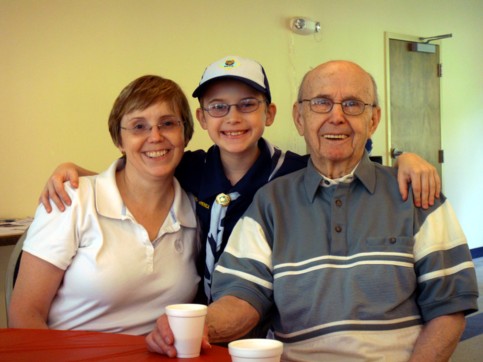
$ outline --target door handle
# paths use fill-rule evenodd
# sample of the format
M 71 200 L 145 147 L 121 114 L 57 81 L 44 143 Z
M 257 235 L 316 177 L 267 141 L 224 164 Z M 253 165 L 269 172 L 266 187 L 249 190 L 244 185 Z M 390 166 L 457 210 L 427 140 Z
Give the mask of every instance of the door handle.
M 400 150 L 396 148 L 391 148 L 390 153 L 391 158 L 394 159 L 395 159 L 405 151 Z

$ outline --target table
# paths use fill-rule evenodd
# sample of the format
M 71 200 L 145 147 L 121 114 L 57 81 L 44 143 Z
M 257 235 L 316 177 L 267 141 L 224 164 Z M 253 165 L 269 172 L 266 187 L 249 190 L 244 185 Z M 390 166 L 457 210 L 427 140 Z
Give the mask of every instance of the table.
M 213 346 L 211 350 L 205 351 L 197 358 L 185 359 L 171 358 L 147 351 L 144 337 L 121 334 L 115 334 L 96 332 L 25 329 L 0 329 L 0 361 L 91 361 L 147 361 L 196 362 L 200 361 L 221 362 L 231 362 L 227 347 Z
M 9 235 L 0 235 L 0 246 L 4 246 L 15 245 L 22 234 L 23 233 L 15 233 L 17 234 Z
M 28 227 L 34 219 L 29 217 L 22 219 L 0 219 L 0 246 L 15 245 L 18 240 Z

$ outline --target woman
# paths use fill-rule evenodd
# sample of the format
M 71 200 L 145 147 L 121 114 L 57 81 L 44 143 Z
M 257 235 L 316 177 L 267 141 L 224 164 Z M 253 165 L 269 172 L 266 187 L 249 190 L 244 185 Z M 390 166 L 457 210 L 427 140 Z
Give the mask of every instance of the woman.
M 193 123 L 188 102 L 180 87 L 172 81 L 155 76 L 145 76 L 135 80 L 124 89 L 115 101 L 108 122 L 111 139 L 124 155 L 101 174 L 82 178 L 77 190 L 66 184 L 73 202 L 67 211 L 47 214 L 43 206 L 39 206 L 25 242 L 19 274 L 12 296 L 9 312 L 10 327 L 27 328 L 78 329 L 142 335 L 151 331 L 158 316 L 164 312 L 163 307 L 172 303 L 191 302 L 195 296 L 199 278 L 194 264 L 199 250 L 198 230 L 192 201 L 182 189 L 174 176 L 175 170 L 193 133 Z

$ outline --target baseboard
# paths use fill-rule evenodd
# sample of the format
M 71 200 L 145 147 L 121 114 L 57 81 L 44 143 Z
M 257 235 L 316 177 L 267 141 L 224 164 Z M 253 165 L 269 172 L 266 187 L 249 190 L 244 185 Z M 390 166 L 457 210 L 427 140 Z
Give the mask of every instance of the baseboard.
M 471 255 L 473 259 L 480 258 L 478 257 L 483 257 L 483 247 L 477 247 L 479 248 L 470 249 Z

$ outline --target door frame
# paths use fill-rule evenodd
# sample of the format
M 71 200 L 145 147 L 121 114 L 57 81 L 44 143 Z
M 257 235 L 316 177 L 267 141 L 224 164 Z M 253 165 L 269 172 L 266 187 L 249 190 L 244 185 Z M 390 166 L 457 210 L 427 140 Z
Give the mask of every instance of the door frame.
M 391 102 L 390 85 L 390 39 L 412 42 L 421 42 L 420 36 L 395 33 L 386 31 L 384 34 L 385 48 L 385 71 L 384 69 L 385 77 L 385 104 L 384 102 L 386 125 L 386 136 L 385 165 L 391 166 L 392 162 L 391 155 L 392 140 L 391 135 L 391 111 L 390 106 Z M 441 41 L 437 40 L 430 43 L 440 46 L 439 47 L 439 58 L 441 64 L 442 62 L 442 54 Z M 440 103 L 441 101 L 441 91 L 440 93 Z M 440 105 L 440 115 L 442 110 Z M 441 86 L 442 79 L 440 79 L 440 84 Z M 440 121 L 441 123 L 442 116 L 441 115 Z

